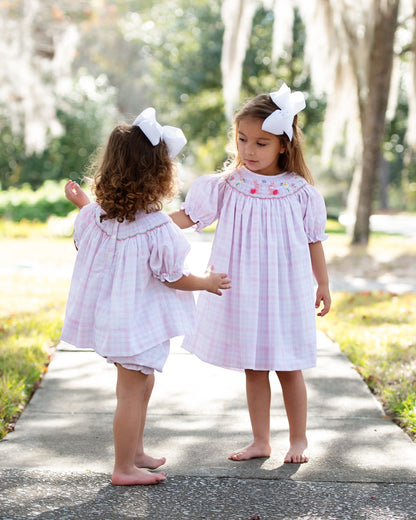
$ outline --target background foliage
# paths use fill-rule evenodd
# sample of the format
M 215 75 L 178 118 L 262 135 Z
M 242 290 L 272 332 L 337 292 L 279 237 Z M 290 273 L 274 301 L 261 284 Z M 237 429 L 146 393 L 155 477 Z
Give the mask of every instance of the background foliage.
M 47 148 L 41 153 L 28 153 L 25 148 L 24 127 L 16 133 L 11 116 L 14 103 L 3 102 L 0 106 L 0 183 L 3 190 L 29 183 L 35 190 L 46 180 L 81 179 L 90 155 L 103 140 L 113 125 L 121 120 L 131 121 L 145 106 L 156 106 L 161 123 L 181 126 L 188 138 L 184 161 L 184 180 L 190 180 L 197 175 L 220 169 L 226 157 L 230 126 L 225 117 L 220 65 L 224 28 L 221 16 L 221 2 L 214 0 L 162 0 L 158 2 L 131 0 L 100 0 L 92 4 L 85 2 L 74 3 L 63 1 L 58 12 L 52 1 L 42 2 L 36 34 L 47 35 L 51 27 L 70 24 L 78 31 L 78 41 L 70 75 L 71 87 L 64 92 L 51 89 L 47 95 L 55 97 L 55 116 L 62 130 L 59 136 L 50 134 Z M 344 146 L 338 146 L 328 166 L 321 165 L 322 127 L 326 104 L 325 99 L 314 94 L 304 58 L 305 28 L 298 13 L 293 25 L 294 45 L 274 64 L 271 58 L 274 14 L 260 5 L 255 16 L 249 47 L 244 64 L 241 99 L 275 89 L 283 81 L 308 94 L 307 108 L 300 118 L 305 134 L 306 155 L 319 185 L 325 196 L 331 213 L 340 212 L 346 201 L 346 195 L 355 166 L 354 161 L 345 161 Z M 377 198 L 376 206 L 401 210 L 416 210 L 416 167 L 411 160 L 405 163 L 404 126 L 408 107 L 406 97 L 402 95 L 399 109 L 386 130 L 383 148 L 385 173 Z M 17 16 L 18 11 L 1 6 L 1 16 Z M 58 59 L 51 49 L 51 59 Z M 61 60 L 70 59 L 62 54 Z M 408 59 L 405 52 L 401 59 Z

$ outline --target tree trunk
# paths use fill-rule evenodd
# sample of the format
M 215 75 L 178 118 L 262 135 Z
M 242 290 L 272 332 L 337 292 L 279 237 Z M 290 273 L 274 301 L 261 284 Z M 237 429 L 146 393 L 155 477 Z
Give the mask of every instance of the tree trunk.
M 393 59 L 393 47 L 397 22 L 398 8 L 400 0 L 376 0 L 377 4 L 370 58 L 368 80 L 368 92 L 362 116 L 362 126 L 363 142 L 362 165 L 358 182 L 358 198 L 356 202 L 355 220 L 352 238 L 352 244 L 368 244 L 370 229 L 370 217 L 372 213 L 374 191 L 376 183 L 376 175 L 379 164 L 380 154 L 380 147 L 383 135 Z
M 380 192 L 381 206 L 381 210 L 389 210 L 388 188 L 390 180 L 390 166 L 388 162 L 384 157 L 383 153 L 380 151 Z
M 238 102 L 242 79 L 243 65 L 250 38 L 252 23 L 259 0 L 225 0 L 222 4 L 222 17 L 224 24 L 224 35 L 221 62 L 223 89 L 226 117 L 231 122 L 233 113 Z

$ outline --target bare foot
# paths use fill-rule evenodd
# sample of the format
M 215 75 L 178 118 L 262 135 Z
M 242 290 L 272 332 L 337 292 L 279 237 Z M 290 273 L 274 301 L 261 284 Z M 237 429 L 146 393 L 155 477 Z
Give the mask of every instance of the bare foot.
M 112 484 L 120 486 L 139 485 L 148 485 L 155 484 L 166 479 L 165 472 L 157 473 L 152 473 L 144 469 L 135 467 L 130 472 L 125 473 L 114 471 L 112 477 Z
M 307 451 L 307 443 L 306 439 L 301 441 L 297 441 L 290 444 L 290 448 L 285 457 L 284 462 L 287 463 L 304 463 L 308 462 L 309 458 Z
M 65 194 L 66 198 L 80 209 L 84 206 L 89 204 L 90 202 L 88 197 L 78 184 L 74 181 L 69 180 L 65 186 Z
M 166 458 L 164 457 L 157 459 L 150 456 L 144 453 L 142 455 L 136 456 L 135 465 L 139 468 L 145 468 L 154 470 L 162 465 L 166 463 Z
M 236 461 L 248 460 L 254 458 L 266 458 L 270 456 L 271 452 L 271 448 L 269 444 L 263 444 L 261 445 L 253 443 L 239 450 L 237 450 L 229 455 L 228 459 Z

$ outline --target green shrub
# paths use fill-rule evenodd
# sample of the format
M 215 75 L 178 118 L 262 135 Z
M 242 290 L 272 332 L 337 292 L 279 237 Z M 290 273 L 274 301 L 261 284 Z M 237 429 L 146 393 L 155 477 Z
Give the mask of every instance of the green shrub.
M 0 193 L 0 217 L 6 218 L 15 222 L 19 222 L 24 219 L 45 222 L 52 215 L 63 217 L 74 210 L 74 205 L 65 198 L 64 192 L 65 180 L 59 182 L 47 180 L 39 189 L 33 190 L 27 183 L 19 189 L 13 187 Z
M 57 122 L 62 130 L 57 136 L 50 135 L 46 148 L 40 153 L 28 153 L 25 147 L 23 130 L 13 132 L 10 117 L 10 107 L 0 102 L 0 188 L 19 187 L 26 183 L 37 189 L 47 180 L 58 180 L 69 178 L 80 181 L 84 173 L 90 157 L 102 143 L 103 139 L 110 131 L 118 117 L 116 108 L 115 91 L 102 77 L 94 78 L 83 72 L 75 81 L 73 87 L 67 95 L 56 99 Z M 19 208 L 26 215 L 26 209 Z M 20 213 L 17 219 L 21 218 Z

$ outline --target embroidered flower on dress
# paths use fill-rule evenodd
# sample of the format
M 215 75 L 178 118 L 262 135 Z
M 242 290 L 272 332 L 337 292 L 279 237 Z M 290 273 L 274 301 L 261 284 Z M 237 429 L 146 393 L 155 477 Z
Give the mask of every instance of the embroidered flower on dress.
M 295 174 L 289 173 L 280 174 L 285 178 L 279 181 L 278 176 L 271 176 L 271 179 L 264 178 L 244 168 L 237 171 L 237 175 L 233 174 L 225 180 L 230 186 L 247 195 L 259 198 L 277 198 L 284 197 L 297 191 L 303 187 L 306 183 L 305 179 Z
M 250 193 L 253 194 L 260 193 L 260 187 L 258 182 L 256 181 L 258 180 L 254 180 L 253 183 L 254 187 L 250 189 Z

